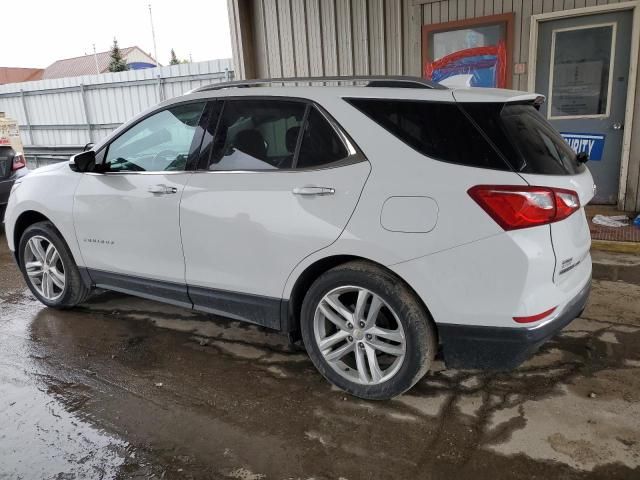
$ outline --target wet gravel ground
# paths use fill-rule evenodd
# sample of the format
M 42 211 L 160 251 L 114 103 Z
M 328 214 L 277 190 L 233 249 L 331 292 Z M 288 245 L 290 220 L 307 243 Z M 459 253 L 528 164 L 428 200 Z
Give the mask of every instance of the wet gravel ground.
M 83 308 L 63 312 L 44 308 L 29 294 L 0 234 L 0 479 L 148 478 L 317 479 L 413 479 L 521 479 L 640 479 L 640 286 L 616 282 L 596 282 L 586 313 L 518 370 L 505 374 L 444 369 L 441 363 L 408 394 L 389 402 L 368 402 L 349 397 L 331 387 L 316 372 L 305 354 L 289 347 L 286 337 L 263 329 L 110 292 L 95 297 Z

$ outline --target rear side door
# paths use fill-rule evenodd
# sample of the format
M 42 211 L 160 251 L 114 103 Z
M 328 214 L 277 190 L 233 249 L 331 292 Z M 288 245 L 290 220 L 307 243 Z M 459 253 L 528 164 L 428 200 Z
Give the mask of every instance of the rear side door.
M 297 264 L 308 255 L 329 245 L 339 237 L 355 208 L 370 170 L 370 164 L 324 110 L 309 102 L 300 100 L 244 97 L 220 101 L 204 139 L 201 152 L 202 168 L 193 174 L 184 192 L 180 210 L 180 216 L 189 294 L 196 307 L 274 328 L 279 328 L 280 299 L 287 277 Z

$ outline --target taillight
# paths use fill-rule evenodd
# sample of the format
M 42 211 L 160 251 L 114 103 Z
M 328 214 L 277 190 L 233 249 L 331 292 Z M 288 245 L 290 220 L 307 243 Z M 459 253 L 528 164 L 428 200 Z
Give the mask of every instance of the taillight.
M 20 169 L 26 167 L 26 160 L 23 154 L 19 153 L 14 156 L 12 166 L 12 171 L 15 171 Z
M 478 204 L 488 214 L 505 230 L 511 230 L 531 227 L 559 221 L 568 217 L 580 207 L 579 199 L 576 192 L 569 190 L 546 187 L 526 186 L 478 185 L 469 189 L 468 193 Z
M 574 212 L 579 209 L 580 205 L 578 196 L 576 192 L 570 190 L 558 189 L 553 189 L 555 195 L 556 211 L 556 217 L 555 221 L 561 220 L 568 217 Z

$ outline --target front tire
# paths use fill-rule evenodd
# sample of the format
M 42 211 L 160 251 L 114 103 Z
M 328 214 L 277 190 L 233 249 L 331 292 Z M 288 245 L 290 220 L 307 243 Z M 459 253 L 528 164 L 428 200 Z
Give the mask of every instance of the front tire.
M 432 319 L 413 291 L 403 282 L 388 271 L 363 261 L 357 261 L 344 264 L 328 271 L 319 277 L 310 288 L 303 302 L 301 316 L 301 330 L 304 343 L 311 360 L 323 376 L 339 388 L 355 396 L 367 399 L 378 400 L 390 399 L 408 390 L 429 370 L 437 349 L 437 337 Z
M 83 281 L 78 268 L 66 243 L 55 227 L 49 221 L 44 221 L 33 224 L 26 229 L 21 238 L 18 246 L 19 260 L 19 265 L 28 287 L 40 302 L 50 307 L 57 308 L 69 308 L 77 305 L 85 301 L 91 293 L 90 288 Z

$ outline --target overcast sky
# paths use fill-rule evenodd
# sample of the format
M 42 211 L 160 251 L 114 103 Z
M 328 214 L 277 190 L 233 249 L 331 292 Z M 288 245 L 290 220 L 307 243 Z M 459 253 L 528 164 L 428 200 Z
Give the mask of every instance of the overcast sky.
M 135 0 L 1 0 L 0 16 L 2 25 L 0 33 L 3 39 L 0 51 L 0 66 L 13 67 L 45 67 L 57 60 L 93 53 L 94 42 L 98 52 L 109 50 L 115 36 L 121 47 L 137 45 L 153 56 L 153 46 L 148 5 L 152 4 L 158 59 L 163 66 L 168 64 L 172 47 L 180 59 L 188 59 L 190 53 L 194 61 L 231 57 L 231 50 L 227 11 L 227 0 Z

